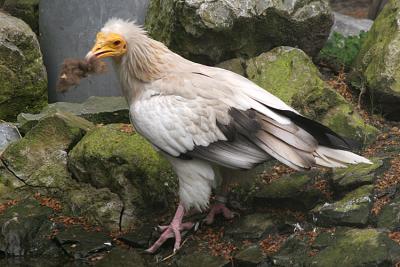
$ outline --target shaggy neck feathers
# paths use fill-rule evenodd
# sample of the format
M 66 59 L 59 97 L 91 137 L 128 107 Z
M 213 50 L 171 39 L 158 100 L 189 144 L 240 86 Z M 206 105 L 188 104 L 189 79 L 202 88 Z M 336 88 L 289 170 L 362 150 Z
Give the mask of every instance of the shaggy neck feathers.
M 146 32 L 132 21 L 125 21 L 121 19 L 110 19 L 102 29 L 102 33 L 116 33 L 122 35 L 125 39 L 127 43 L 127 51 L 125 55 L 120 58 L 115 59 L 115 61 L 120 67 L 120 72 L 127 72 L 126 74 L 120 73 L 121 76 L 129 77 L 128 72 L 131 76 L 133 74 L 135 79 L 142 82 L 149 82 L 158 79 L 162 76 L 162 69 L 165 64 L 163 60 L 166 54 L 170 53 L 167 47 L 163 44 L 148 37 Z

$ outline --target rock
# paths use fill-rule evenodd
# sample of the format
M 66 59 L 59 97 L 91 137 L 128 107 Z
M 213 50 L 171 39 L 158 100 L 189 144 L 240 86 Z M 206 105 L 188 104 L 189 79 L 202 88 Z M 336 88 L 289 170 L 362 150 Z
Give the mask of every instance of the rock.
M 321 79 L 321 75 L 316 67 L 305 53 L 298 49 L 287 47 L 280 47 L 251 59 L 247 63 L 247 67 L 246 72 L 249 78 L 257 84 L 283 100 L 301 113 L 309 118 L 320 122 L 343 136 L 356 141 L 362 144 L 370 142 L 374 139 L 378 132 L 376 128 L 366 123 L 354 109 L 341 95 L 331 88 Z
M 377 227 L 382 228 L 387 228 L 393 231 L 399 231 L 400 229 L 400 196 L 394 198 L 390 203 L 385 206 L 384 206 L 379 215 L 377 221 Z
M 351 165 L 346 168 L 338 168 L 333 170 L 333 175 L 332 179 L 333 185 L 337 190 L 341 192 L 345 190 L 348 190 L 356 188 L 360 186 L 373 183 L 379 170 L 383 165 L 383 161 L 378 159 L 374 160 L 372 165 L 368 164 L 363 164 Z
M 285 206 L 294 209 L 309 209 L 314 207 L 318 203 L 325 200 L 325 195 L 318 189 L 312 186 L 314 181 L 311 175 L 316 175 L 316 173 L 303 173 L 299 172 L 284 176 L 267 184 L 263 183 L 257 184 L 256 189 L 252 194 L 255 204 L 259 206 L 264 206 L 269 205 L 281 207 Z
M 62 188 L 66 185 L 65 177 L 69 177 L 65 164 L 67 157 L 67 152 L 84 136 L 87 131 L 93 127 L 91 123 L 83 119 L 67 113 L 56 113 L 39 121 L 35 128 L 27 134 L 18 142 L 11 144 L 2 155 L 3 160 L 10 169 L 22 180 L 26 183 L 33 186 L 55 187 Z
M 47 78 L 37 38 L 28 25 L 21 20 L 6 14 L 0 11 L 0 80 L 2 81 L 0 85 L 0 119 L 11 121 L 15 120 L 18 114 L 22 112 L 37 112 L 47 105 Z
M 254 266 L 258 266 L 263 260 L 265 258 L 260 247 L 257 245 L 252 245 L 238 252 L 234 257 L 235 266 L 243 266 L 249 267 Z
M 370 210 L 372 206 L 372 199 L 373 185 L 365 185 L 345 195 L 343 198 L 336 202 L 332 203 L 326 203 L 322 205 L 317 206 L 312 210 L 315 222 L 319 225 L 326 226 L 328 227 L 333 225 L 354 226 L 365 226 L 367 223 L 369 218 Z
M 345 37 L 352 36 L 358 36 L 362 32 L 368 32 L 372 26 L 373 22 L 372 20 L 368 19 L 360 19 L 349 16 L 335 12 L 334 13 L 334 24 L 331 30 L 331 37 L 334 32 L 339 33 L 343 36 Z
M 87 131 L 94 127 L 89 121 L 71 114 L 57 112 L 41 119 L 33 129 L 27 133 L 23 139 L 10 145 L 2 155 L 2 160 L 5 165 L 0 171 L 0 192 L 12 192 L 14 188 L 22 188 L 29 184 L 31 190 L 26 194 L 34 194 L 37 188 L 45 190 L 45 194 L 53 195 L 62 202 L 63 209 L 66 213 L 76 216 L 83 216 L 91 223 L 102 226 L 112 230 L 119 230 L 121 226 L 125 227 L 133 221 L 129 213 L 123 214 L 124 206 L 117 194 L 112 193 L 108 188 L 97 189 L 89 185 L 79 183 L 73 179 L 67 168 L 67 154 L 80 139 L 85 135 Z M 19 177 L 18 180 L 12 173 Z
M 85 259 L 98 253 L 111 250 L 113 246 L 112 243 L 112 238 L 104 233 L 101 232 L 89 231 L 84 230 L 81 226 L 73 226 L 66 229 L 57 234 L 54 238 L 57 243 L 58 243 L 69 256 L 75 259 Z
M 159 155 L 145 139 L 131 130 L 130 125 L 118 124 L 111 124 L 103 127 L 98 127 L 86 135 L 72 150 L 69 154 L 68 167 L 76 179 L 80 182 L 88 183 L 97 188 L 108 188 L 114 193 L 119 195 L 124 201 L 125 207 L 125 211 L 130 212 L 136 216 L 145 214 L 149 215 L 148 210 L 150 207 L 164 209 L 174 198 L 177 186 L 175 177 L 169 164 L 166 160 Z
M 24 133 L 28 132 L 33 126 L 35 126 L 40 119 L 56 112 L 67 112 L 86 119 L 96 124 L 123 123 L 129 123 L 129 112 L 126 100 L 122 97 L 99 97 L 93 96 L 88 98 L 85 102 L 81 103 L 55 102 L 57 103 L 50 104 L 38 114 L 21 113 L 18 116 L 19 129 Z
M 118 240 L 124 243 L 129 246 L 137 248 L 141 248 L 145 249 L 149 247 L 151 245 L 150 243 L 152 236 L 153 231 L 154 233 L 154 228 L 152 225 L 146 224 L 145 225 L 131 231 L 119 237 Z
M 7 12 L 13 16 L 21 19 L 29 25 L 36 34 L 40 33 L 39 32 L 39 0 L 4 0 L 4 3 L 2 5 L 2 9 Z M 1 6 L 1 0 L 0 2 L 0 8 Z
M 73 216 L 78 217 L 84 217 L 89 223 L 102 226 L 109 230 L 122 230 L 129 226 L 137 219 L 133 217 L 128 212 L 124 212 L 125 207 L 119 196 L 111 191 L 107 188 L 103 188 L 97 189 L 91 186 L 73 181 L 68 187 L 64 188 L 63 193 L 58 196 L 65 205 L 64 210 Z
M 310 249 L 308 245 L 307 240 L 302 240 L 298 238 L 295 235 L 291 235 L 283 245 L 277 254 L 273 255 L 272 257 L 273 266 L 294 266 L 298 267 L 303 266 L 308 266 L 307 262 L 309 258 L 309 253 Z
M 385 6 L 380 16 L 376 19 L 363 44 L 359 54 L 353 66 L 354 70 L 351 76 L 354 84 L 359 88 L 368 87 L 370 96 L 373 101 L 372 105 L 386 117 L 391 120 L 400 120 L 400 47 L 400 25 L 398 22 L 400 19 L 400 2 L 396 0 L 390 0 Z
M 54 228 L 53 224 L 48 217 L 54 213 L 50 208 L 42 206 L 35 200 L 31 199 L 25 199 L 13 206 L 6 209 L 5 213 L 1 214 L 0 219 L 1 230 L 0 237 L 0 253 L 11 256 L 34 256 L 45 255 L 53 257 L 62 253 L 57 247 L 49 238 Z
M 115 247 L 117 248 L 114 248 L 108 253 L 100 260 L 96 262 L 95 262 L 94 266 L 99 267 L 121 266 L 128 267 L 144 267 L 148 266 L 145 262 L 142 255 L 141 255 L 136 251 L 131 249 L 129 250 L 124 249 L 120 247 Z
M 21 137 L 20 132 L 19 134 L 18 128 L 11 124 L 9 123 L 7 123 L 3 122 L 5 123 L 0 123 L 0 156 L 4 150 L 12 143 L 19 140 Z
M 331 234 L 331 239 L 324 249 L 318 252 L 316 256 L 310 258 L 308 266 L 322 266 L 327 267 L 342 266 L 346 266 L 350 267 L 354 266 L 392 266 L 400 260 L 400 246 L 389 238 L 387 233 L 374 229 L 350 229 L 347 228 L 338 230 L 334 233 Z M 318 243 L 318 236 L 315 242 Z
M 222 62 L 215 66 L 217 67 L 225 69 L 236 73 L 242 76 L 246 76 L 246 61 L 243 59 L 239 58 L 236 58 L 232 59 L 225 61 Z
M 151 0 L 145 25 L 151 36 L 167 45 L 171 49 L 185 57 L 198 62 L 208 64 L 215 64 L 227 59 L 237 57 L 253 57 L 274 47 L 283 45 L 296 46 L 303 50 L 311 56 L 315 56 L 323 46 L 329 34 L 333 21 L 333 17 L 327 1 L 296 0 L 288 2 L 262 1 L 252 0 L 226 1 L 216 1 L 212 2 L 204 0 L 193 1 L 189 0 L 180 1 L 174 0 Z
M 368 18 L 374 20 L 376 19 L 386 4 L 387 4 L 388 0 L 373 0 L 369 2 L 371 2 L 370 7 L 368 11 Z
M 227 227 L 225 234 L 230 236 L 241 239 L 260 239 L 263 235 L 277 231 L 275 222 L 271 218 L 270 214 L 255 213 L 253 214 L 247 215 L 241 218 L 233 224 Z
M 188 267 L 186 266 L 195 267 L 222 267 L 226 266 L 231 262 L 221 257 L 213 256 L 205 252 L 194 252 L 186 255 L 182 255 L 175 263 L 177 267 Z

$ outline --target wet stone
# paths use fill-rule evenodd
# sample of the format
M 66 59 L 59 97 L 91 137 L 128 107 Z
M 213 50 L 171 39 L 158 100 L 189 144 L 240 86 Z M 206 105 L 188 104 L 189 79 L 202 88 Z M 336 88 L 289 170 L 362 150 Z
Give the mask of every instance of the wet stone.
M 336 225 L 353 226 L 362 226 L 367 224 L 369 218 L 370 212 L 372 205 L 372 199 L 373 185 L 367 185 L 359 188 L 347 194 L 340 200 L 333 203 L 326 203 L 322 205 L 317 206 L 312 210 L 315 222 L 319 225 L 328 226 Z
M 143 226 L 133 231 L 123 235 L 117 239 L 132 247 L 139 248 L 147 248 L 152 237 L 152 234 L 155 228 L 148 225 Z
M 54 226 L 48 218 L 54 213 L 51 209 L 40 205 L 35 199 L 25 199 L 13 206 L 8 208 L 0 217 L 1 232 L 0 233 L 0 254 L 12 256 L 31 256 L 48 255 L 53 257 L 61 252 L 49 238 L 54 228 Z
M 175 263 L 177 267 L 189 267 L 187 266 L 194 267 L 222 267 L 229 266 L 230 262 L 230 261 L 225 259 L 221 257 L 213 256 L 205 252 L 195 252 L 185 255 L 181 256 Z
M 269 214 L 256 213 L 248 215 L 242 217 L 232 225 L 228 226 L 225 233 L 230 236 L 235 238 L 244 239 L 259 239 L 264 235 L 268 233 L 275 232 L 276 230 L 276 226 L 274 221 Z
M 238 252 L 234 257 L 235 266 L 248 267 L 256 266 L 262 262 L 265 257 L 264 256 L 261 249 L 258 245 L 252 245 Z
M 64 250 L 67 254 L 75 259 L 84 259 L 97 253 L 108 251 L 112 249 L 112 238 L 104 233 L 100 232 L 91 231 L 87 231 L 80 226 L 74 226 L 66 229 L 55 236 L 55 240 Z
M 121 266 L 128 267 L 143 267 L 148 266 L 145 261 L 142 255 L 136 251 L 131 249 L 129 250 L 118 247 L 116 247 L 111 250 L 111 251 L 106 253 L 101 260 L 97 261 L 94 265 L 94 266 L 99 267 Z

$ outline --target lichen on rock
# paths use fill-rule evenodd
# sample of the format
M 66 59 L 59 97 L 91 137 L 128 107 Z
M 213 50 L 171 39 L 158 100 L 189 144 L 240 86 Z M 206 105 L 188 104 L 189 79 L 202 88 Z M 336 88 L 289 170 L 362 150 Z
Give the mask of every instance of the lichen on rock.
M 382 12 L 375 21 L 362 46 L 359 54 L 353 66 L 354 70 L 352 74 L 353 83 L 359 88 L 368 87 L 372 100 L 372 106 L 382 113 L 388 118 L 394 120 L 400 120 L 400 32 L 400 2 L 396 0 L 390 0 L 385 6 Z
M 125 128 L 131 129 L 129 125 L 119 124 L 110 124 L 103 127 L 96 128 L 87 134 L 72 150 L 69 154 L 68 167 L 78 181 L 90 184 L 97 188 L 108 188 L 123 199 L 127 209 L 134 214 L 142 214 L 150 207 L 165 208 L 168 203 L 172 200 L 177 186 L 175 176 L 168 162 L 158 154 L 146 140 L 134 131 L 126 131 Z
M 215 64 L 227 59 L 240 56 L 249 58 L 269 50 L 274 47 L 284 45 L 298 46 L 312 56 L 316 55 L 322 47 L 327 39 L 333 22 L 333 17 L 327 1 L 299 0 L 285 2 L 279 1 L 267 1 L 247 0 L 229 1 L 151 0 L 146 20 L 146 28 L 152 37 L 163 42 L 174 51 L 192 60 L 202 63 Z
M 47 76 L 43 62 L 38 40 L 28 25 L 21 20 L 6 14 L 0 11 L 0 112 L 0 119 L 11 121 L 15 121 L 18 114 L 22 112 L 37 112 L 47 105 Z

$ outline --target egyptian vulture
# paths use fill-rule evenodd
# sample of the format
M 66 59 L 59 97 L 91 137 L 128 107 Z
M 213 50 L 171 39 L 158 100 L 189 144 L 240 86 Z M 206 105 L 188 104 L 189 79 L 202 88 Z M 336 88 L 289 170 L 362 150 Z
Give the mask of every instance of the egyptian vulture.
M 111 57 L 120 81 L 123 93 L 129 105 L 131 120 L 136 131 L 142 135 L 162 154 L 170 161 L 179 179 L 179 191 L 180 203 L 170 225 L 161 227 L 163 231 L 160 237 L 147 251 L 153 253 L 169 238 L 175 237 L 174 250 L 180 249 L 181 240 L 180 231 L 193 227 L 191 222 L 182 223 L 183 215 L 192 208 L 202 211 L 208 207 L 211 190 L 217 177 L 222 178 L 222 189 L 216 199 L 220 201 L 211 210 L 207 218 L 208 223 L 212 222 L 215 214 L 220 213 L 230 219 L 234 214 L 224 205 L 228 188 L 229 178 L 243 170 L 248 170 L 272 157 L 296 170 L 307 170 L 315 166 L 336 167 L 344 167 L 349 164 L 372 163 L 367 159 L 351 152 L 346 141 L 327 127 L 305 117 L 276 97 L 244 77 L 224 69 L 194 63 L 172 52 L 163 44 L 150 38 L 142 28 L 133 22 L 120 19 L 110 19 L 97 35 L 96 42 L 91 51 L 86 55 L 87 60 Z

